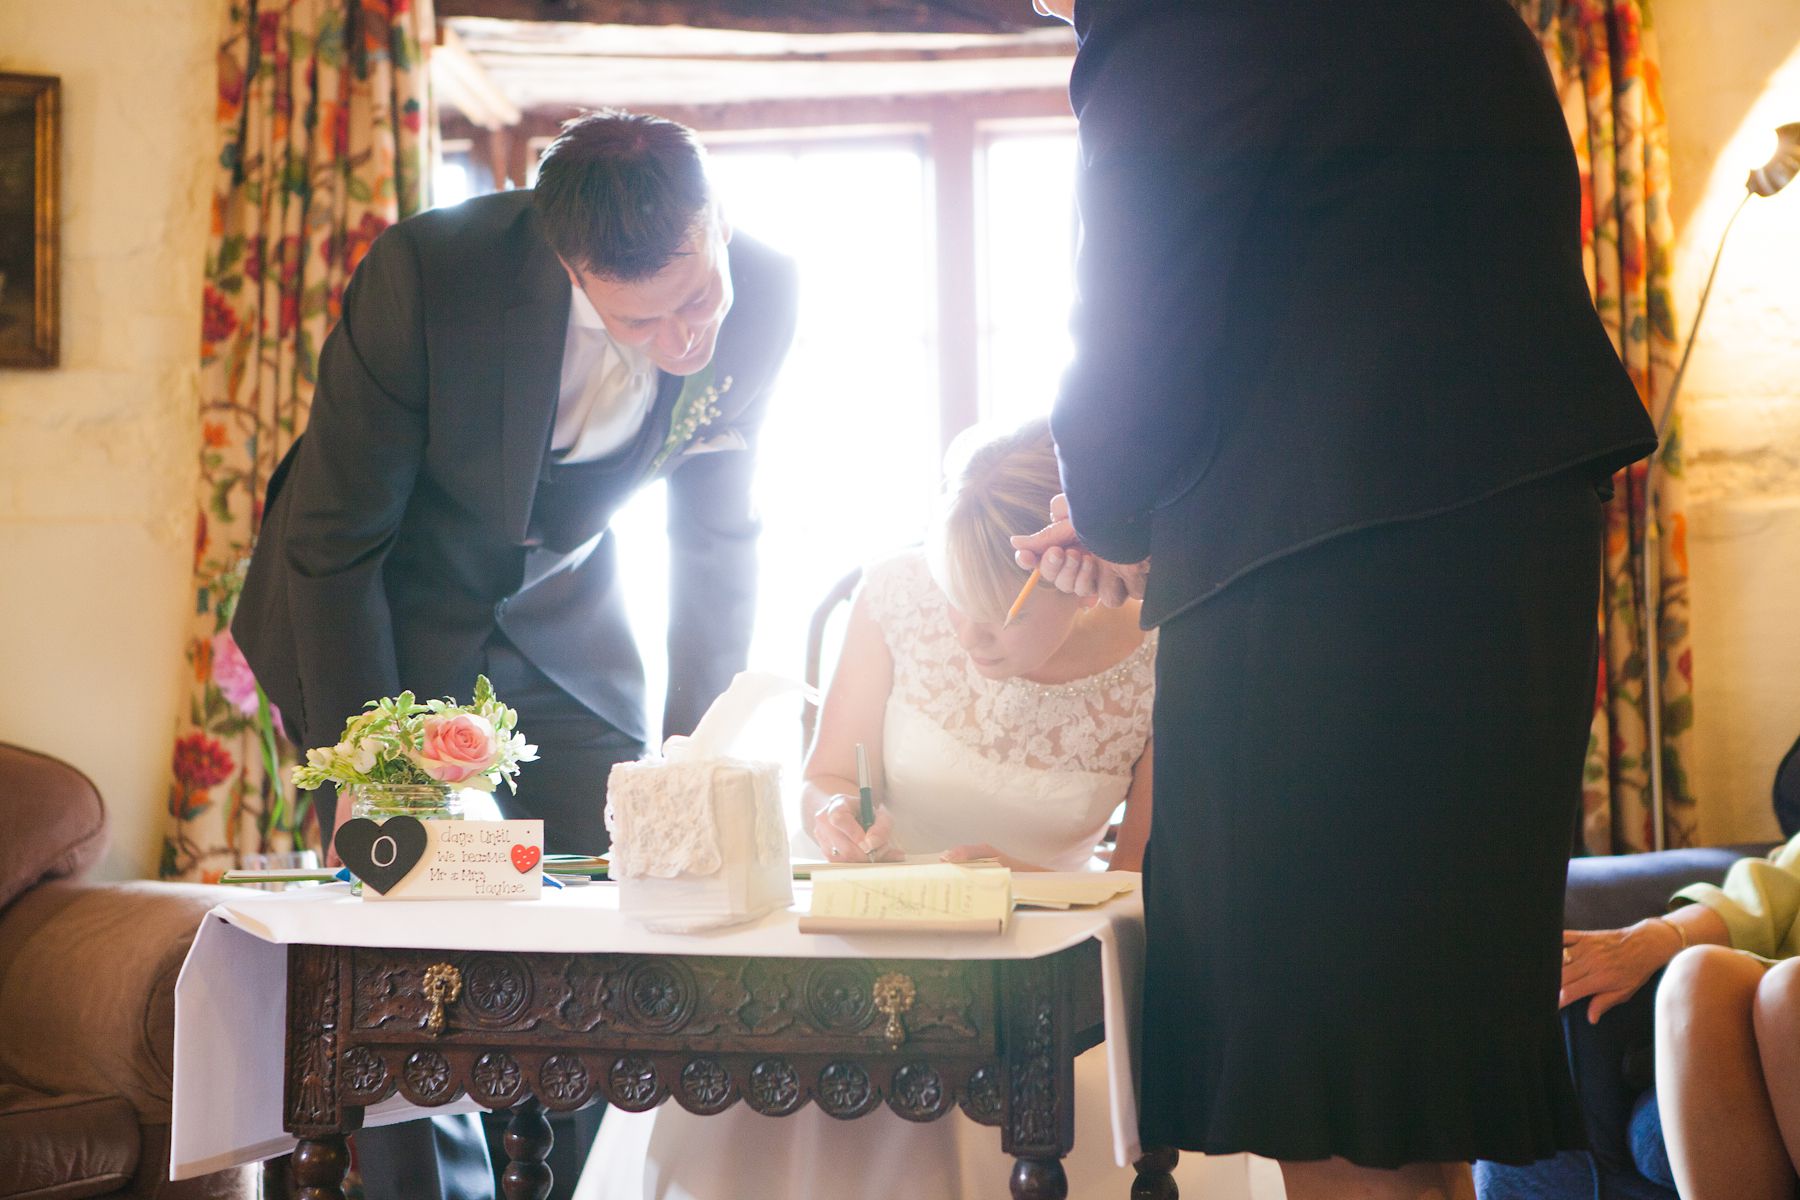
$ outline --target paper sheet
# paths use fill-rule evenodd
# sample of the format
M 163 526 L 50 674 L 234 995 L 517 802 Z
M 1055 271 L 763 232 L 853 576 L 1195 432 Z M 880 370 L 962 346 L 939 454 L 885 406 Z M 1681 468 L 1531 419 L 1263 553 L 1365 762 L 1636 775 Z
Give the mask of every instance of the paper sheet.
M 1138 875 L 1119 872 L 1021 872 L 1013 876 L 1013 900 L 1017 906 L 1056 909 L 1065 909 L 1097 905 L 1136 889 Z

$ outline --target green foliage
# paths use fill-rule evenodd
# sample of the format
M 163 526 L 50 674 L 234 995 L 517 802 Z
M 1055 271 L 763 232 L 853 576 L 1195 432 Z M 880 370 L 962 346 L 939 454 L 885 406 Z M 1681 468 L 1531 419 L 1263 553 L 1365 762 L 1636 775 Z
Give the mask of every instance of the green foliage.
M 216 274 L 221 276 L 235 267 L 243 257 L 248 242 L 244 235 L 231 235 L 223 238 L 218 252 L 216 264 L 214 269 Z
M 1693 727 L 1693 702 L 1691 696 L 1684 695 L 1668 701 L 1663 705 L 1663 715 L 1662 734 L 1665 739 L 1675 738 Z M 1665 763 L 1674 750 L 1665 745 Z
M 1605 778 L 1607 771 L 1606 759 L 1601 753 L 1600 739 L 1598 733 L 1591 730 L 1585 759 L 1584 772 L 1584 783 L 1595 783 Z
M 242 481 L 242 474 L 235 472 L 230 472 L 219 476 L 211 481 L 211 493 L 210 512 L 220 521 L 229 523 L 232 519 L 230 499 L 231 493 L 236 490 Z
M 1671 804 L 1691 806 L 1696 802 L 1690 790 L 1690 781 L 1679 753 L 1675 747 L 1666 745 L 1663 756 L 1664 790 Z
M 309 189 L 306 161 L 297 156 L 290 156 L 285 160 L 281 173 L 281 182 L 283 189 L 299 197 L 307 196 Z
M 314 348 L 313 337 L 309 330 L 303 328 L 297 331 L 296 340 L 296 367 L 302 379 L 311 384 L 317 384 L 317 356 Z

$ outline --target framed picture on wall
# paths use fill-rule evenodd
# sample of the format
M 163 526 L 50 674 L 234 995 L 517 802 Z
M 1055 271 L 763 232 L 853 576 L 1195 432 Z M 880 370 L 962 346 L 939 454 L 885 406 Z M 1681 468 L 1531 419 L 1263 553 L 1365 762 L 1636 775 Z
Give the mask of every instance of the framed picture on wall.
M 57 251 L 57 197 L 59 82 L 56 77 L 0 73 L 0 367 L 55 367 L 58 357 Z

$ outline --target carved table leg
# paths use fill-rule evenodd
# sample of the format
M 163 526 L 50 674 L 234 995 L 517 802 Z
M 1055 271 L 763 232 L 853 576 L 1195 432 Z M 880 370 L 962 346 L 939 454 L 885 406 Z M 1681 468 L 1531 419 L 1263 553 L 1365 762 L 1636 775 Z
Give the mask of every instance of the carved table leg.
M 1178 1200 L 1179 1189 L 1171 1174 L 1179 1161 L 1179 1151 L 1171 1147 L 1146 1147 L 1142 1156 L 1134 1164 L 1137 1175 L 1131 1190 L 1131 1200 Z
M 501 1178 L 505 1200 L 547 1200 L 554 1175 L 545 1162 L 553 1145 L 553 1132 L 536 1099 L 529 1099 L 512 1108 L 512 1116 L 503 1135 L 503 1147 L 509 1161 Z
M 349 1164 L 349 1155 L 345 1136 L 341 1134 L 326 1134 L 313 1137 L 299 1139 L 291 1157 L 291 1166 L 296 1200 L 345 1200 L 343 1186 Z
M 1060 1159 L 1018 1157 L 1010 1179 L 1010 1192 L 1013 1200 L 1066 1200 L 1068 1193 L 1066 1176 Z
M 1002 1024 L 1006 1079 L 1006 1105 L 1002 1125 L 1002 1149 L 1016 1159 L 1009 1186 L 1012 1200 L 1065 1200 L 1069 1189 L 1061 1160 L 1074 1146 L 1073 1080 L 1067 954 L 1003 963 L 1002 984 L 1005 990 Z

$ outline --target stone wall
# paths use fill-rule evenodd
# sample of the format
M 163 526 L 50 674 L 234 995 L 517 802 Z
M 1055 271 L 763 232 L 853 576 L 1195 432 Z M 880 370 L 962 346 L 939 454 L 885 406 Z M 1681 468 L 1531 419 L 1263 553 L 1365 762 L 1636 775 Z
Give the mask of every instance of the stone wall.
M 109 803 L 114 842 L 101 872 L 117 878 L 154 872 L 165 810 L 169 758 L 182 682 L 196 481 L 200 279 L 208 221 L 213 143 L 214 52 L 223 9 L 215 0 L 11 0 L 0 7 L 0 70 L 61 76 L 63 110 L 61 368 L 49 371 L 0 370 L 0 738 L 66 757 L 91 774 Z
M 1693 773 L 1704 842 L 1719 843 L 1777 836 L 1768 798 L 1774 767 L 1800 731 L 1800 183 L 1770 199 L 1752 198 L 1732 230 L 1683 389 L 1694 634 L 1696 739 Z M 1773 152 L 1775 126 L 1800 120 L 1800 5 L 1791 0 L 1656 0 L 1656 8 L 1671 139 L 1674 218 L 1677 226 L 1676 307 L 1684 338 L 1723 226 L 1744 193 L 1744 176 Z

